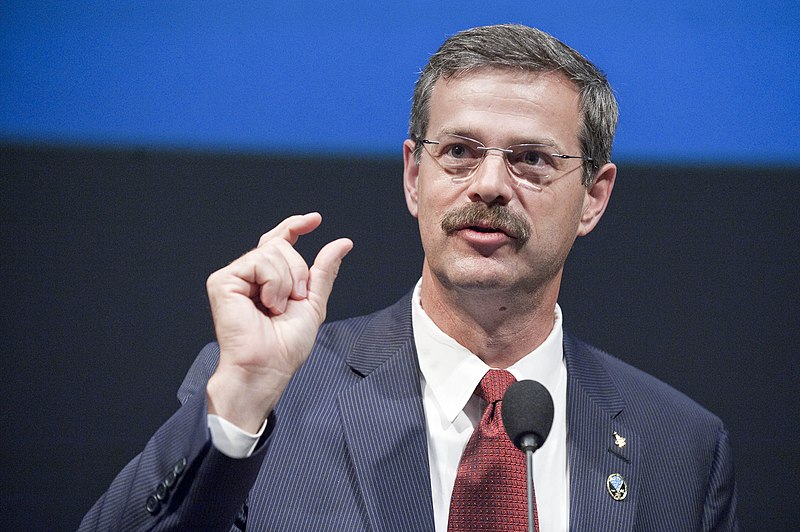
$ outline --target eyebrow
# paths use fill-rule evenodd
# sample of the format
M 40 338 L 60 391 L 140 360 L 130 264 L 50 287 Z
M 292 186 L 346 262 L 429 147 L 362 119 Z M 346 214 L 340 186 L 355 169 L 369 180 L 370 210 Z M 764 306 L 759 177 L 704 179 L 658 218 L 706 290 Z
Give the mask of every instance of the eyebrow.
M 529 138 L 531 137 L 517 137 L 517 139 L 506 146 L 497 146 L 505 148 L 505 147 L 523 144 L 542 145 L 562 153 L 563 149 L 559 147 L 558 143 L 553 139 L 549 137 Z M 443 128 L 440 132 L 441 135 L 452 135 L 464 137 L 480 142 L 482 144 L 486 145 L 486 143 L 479 139 L 472 133 L 467 130 L 452 128 Z

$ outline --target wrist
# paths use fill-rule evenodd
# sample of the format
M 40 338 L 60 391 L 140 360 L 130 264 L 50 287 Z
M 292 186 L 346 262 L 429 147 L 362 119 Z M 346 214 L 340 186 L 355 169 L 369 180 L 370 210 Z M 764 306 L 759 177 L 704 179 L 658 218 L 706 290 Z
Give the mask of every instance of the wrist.
M 258 431 L 273 408 L 288 383 L 290 375 L 271 372 L 263 374 L 254 375 L 250 372 L 237 367 L 223 367 L 216 370 L 209 380 L 206 386 L 206 391 L 209 414 L 216 415 L 248 432 L 254 433 Z

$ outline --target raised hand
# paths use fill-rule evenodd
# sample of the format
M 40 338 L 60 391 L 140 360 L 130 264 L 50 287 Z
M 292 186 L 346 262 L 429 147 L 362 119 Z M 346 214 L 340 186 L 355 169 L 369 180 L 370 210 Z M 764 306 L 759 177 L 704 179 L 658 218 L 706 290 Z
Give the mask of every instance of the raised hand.
M 209 413 L 217 414 L 245 430 L 256 432 L 272 409 L 292 376 L 310 353 L 318 330 L 325 318 L 328 299 L 342 259 L 352 248 L 352 242 L 345 238 L 328 243 L 319 252 L 310 269 L 293 246 L 300 236 L 310 233 L 320 225 L 322 218 L 317 212 L 289 217 L 262 236 L 257 247 L 207 278 L 207 289 L 217 337 L 221 352 L 219 365 L 207 384 Z

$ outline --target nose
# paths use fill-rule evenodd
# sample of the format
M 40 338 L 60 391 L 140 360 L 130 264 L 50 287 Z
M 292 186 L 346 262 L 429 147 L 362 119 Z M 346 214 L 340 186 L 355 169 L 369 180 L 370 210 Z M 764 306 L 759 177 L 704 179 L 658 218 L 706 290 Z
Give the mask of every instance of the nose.
M 506 205 L 510 200 L 513 193 L 509 171 L 506 163 L 504 150 L 497 148 L 488 148 L 479 166 L 475 169 L 467 190 L 467 194 L 472 201 L 482 201 L 488 205 L 497 204 Z

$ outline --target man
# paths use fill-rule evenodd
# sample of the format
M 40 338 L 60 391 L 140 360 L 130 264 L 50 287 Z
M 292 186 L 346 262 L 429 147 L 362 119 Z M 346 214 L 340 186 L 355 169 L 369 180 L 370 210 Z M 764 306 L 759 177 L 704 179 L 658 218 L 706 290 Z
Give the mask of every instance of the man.
M 486 395 L 494 380 L 536 379 L 551 392 L 555 412 L 551 434 L 533 459 L 538 530 L 736 530 L 734 477 L 727 435 L 721 421 L 675 390 L 564 333 L 557 301 L 564 263 L 575 238 L 592 232 L 609 202 L 617 171 L 609 156 L 617 117 L 616 101 L 604 76 L 582 56 L 545 33 L 524 26 L 504 25 L 467 30 L 449 39 L 429 61 L 416 85 L 408 140 L 403 145 L 405 195 L 409 211 L 418 220 L 425 257 L 421 279 L 413 291 L 394 306 L 372 315 L 320 326 L 337 271 L 353 243 L 344 238 L 325 245 L 310 268 L 292 246 L 322 222 L 318 213 L 290 217 L 261 237 L 258 247 L 209 277 L 208 292 L 218 340 L 200 353 L 178 393 L 182 406 L 123 471 L 84 519 L 82 529 L 150 528 L 284 530 L 419 530 L 514 529 L 507 515 L 518 511 L 524 486 L 511 479 L 524 459 L 519 450 L 505 462 L 479 445 L 503 403 Z M 474 460 L 495 473 L 475 480 Z

